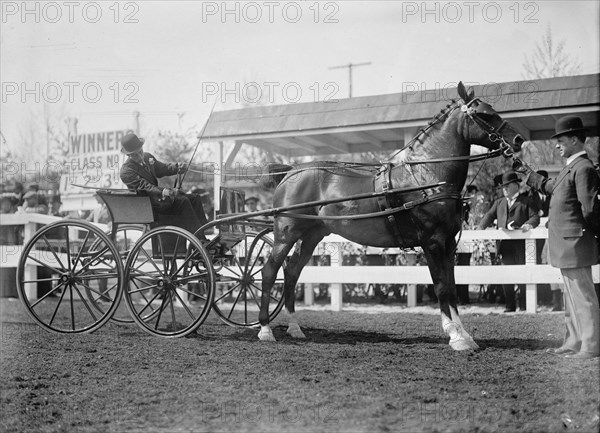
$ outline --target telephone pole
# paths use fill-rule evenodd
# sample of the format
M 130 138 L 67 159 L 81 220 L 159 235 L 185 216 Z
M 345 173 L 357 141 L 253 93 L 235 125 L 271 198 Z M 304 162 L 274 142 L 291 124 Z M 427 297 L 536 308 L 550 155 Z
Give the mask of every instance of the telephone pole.
M 352 95 L 353 79 L 352 72 L 353 68 L 359 66 L 364 66 L 369 65 L 372 63 L 370 62 L 365 62 L 361 63 L 350 63 L 343 65 L 329 67 L 330 71 L 332 69 L 337 69 L 348 68 L 349 74 L 349 96 L 351 99 Z

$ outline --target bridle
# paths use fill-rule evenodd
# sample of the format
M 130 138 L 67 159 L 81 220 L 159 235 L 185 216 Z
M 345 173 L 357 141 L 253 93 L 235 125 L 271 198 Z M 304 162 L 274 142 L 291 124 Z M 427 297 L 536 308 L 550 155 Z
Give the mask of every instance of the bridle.
M 420 128 L 416 135 L 406 144 L 401 148 L 393 153 L 385 162 L 390 162 L 397 155 L 407 148 L 413 149 L 414 143 L 423 135 L 459 107 L 472 121 L 480 127 L 482 131 L 488 135 L 488 139 L 493 143 L 498 143 L 498 149 L 493 150 L 486 154 L 471 156 L 471 155 L 427 160 L 423 161 L 405 161 L 405 163 L 412 164 L 421 164 L 433 162 L 444 162 L 458 160 L 463 160 L 476 161 L 497 156 L 501 154 L 507 158 L 514 156 L 514 151 L 502 134 L 502 131 L 508 123 L 506 120 L 502 119 L 490 105 L 478 98 L 475 98 L 467 103 L 461 100 L 457 101 L 453 100 L 438 114 L 429 122 L 426 127 Z M 491 121 L 486 120 L 484 117 L 489 117 Z
M 514 156 L 514 151 L 502 134 L 502 130 L 504 129 L 508 122 L 500 117 L 494 109 L 488 104 L 480 100 L 480 98 L 475 98 L 461 106 L 461 110 L 488 135 L 488 139 L 493 143 L 500 142 L 497 150 L 499 150 L 506 158 Z M 489 117 L 493 122 L 486 121 L 483 117 Z M 474 107 L 474 103 L 477 103 Z

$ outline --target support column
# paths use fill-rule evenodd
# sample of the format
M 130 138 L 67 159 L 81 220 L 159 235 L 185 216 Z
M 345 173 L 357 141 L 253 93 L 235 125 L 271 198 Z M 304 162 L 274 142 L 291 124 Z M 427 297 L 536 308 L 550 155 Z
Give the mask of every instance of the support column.
M 342 311 L 343 307 L 343 289 L 341 283 L 335 283 L 330 285 L 331 311 Z M 342 272 L 341 266 L 342 268 L 343 256 L 342 251 L 343 244 L 341 243 L 330 244 L 335 248 L 331 248 L 330 261 L 330 267 L 340 267 L 339 272 Z
M 213 177 L 214 189 L 214 208 L 217 213 L 220 209 L 220 188 L 224 182 L 224 144 L 221 140 L 219 143 L 217 155 L 217 168 L 218 172 L 215 172 Z
M 36 230 L 36 224 L 32 222 L 29 222 L 24 225 L 23 241 L 23 245 L 26 245 L 33 236 Z M 38 265 L 25 265 L 24 272 L 24 280 L 29 281 L 34 281 L 38 279 L 37 275 Z M 25 288 L 27 298 L 30 301 L 38 299 L 38 284 L 27 284 Z M 36 253 L 32 250 L 32 254 Z
M 526 284 L 526 313 L 536 313 L 537 309 L 537 284 Z M 525 239 L 525 262 L 527 266 L 536 266 L 536 239 Z

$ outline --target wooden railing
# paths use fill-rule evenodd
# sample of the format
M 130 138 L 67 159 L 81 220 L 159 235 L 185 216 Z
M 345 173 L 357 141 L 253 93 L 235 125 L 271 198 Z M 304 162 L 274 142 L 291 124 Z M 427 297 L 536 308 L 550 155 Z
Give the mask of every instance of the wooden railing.
M 330 266 L 305 266 L 298 283 L 305 283 L 309 288 L 305 293 L 305 304 L 312 303 L 312 284 L 326 283 L 330 285 L 331 309 L 339 312 L 343 307 L 342 294 L 342 284 L 368 284 L 372 283 L 408 285 L 407 296 L 407 306 L 416 306 L 416 284 L 433 284 L 427 266 L 346 266 L 342 268 L 344 245 L 349 242 L 334 234 L 324 239 L 314 253 L 330 255 Z M 547 239 L 547 229 L 540 227 L 527 232 L 499 230 L 472 230 L 462 231 L 461 243 L 466 253 L 477 240 L 525 239 L 526 264 L 509 266 L 455 266 L 455 278 L 457 284 L 526 284 L 526 296 L 527 312 L 535 313 L 537 305 L 536 284 L 563 283 L 559 269 L 546 265 L 536 265 L 536 239 Z M 0 218 L 0 226 L 22 225 L 24 229 L 24 244 L 31 238 L 40 224 L 48 224 L 61 218 L 46 215 L 21 213 L 22 214 L 2 214 Z M 0 250 L 0 268 L 17 268 L 23 245 L 1 245 Z M 600 266 L 593 266 L 594 283 L 600 282 Z M 35 266 L 31 266 L 25 273 L 35 279 Z M 397 254 L 398 249 L 388 249 L 386 253 Z M 382 251 L 372 247 L 371 251 Z M 97 226 L 107 228 L 100 224 Z

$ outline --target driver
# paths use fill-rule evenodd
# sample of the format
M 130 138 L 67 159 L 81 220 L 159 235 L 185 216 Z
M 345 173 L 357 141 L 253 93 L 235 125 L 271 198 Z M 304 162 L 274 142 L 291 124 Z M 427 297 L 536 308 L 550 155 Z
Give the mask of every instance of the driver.
M 200 227 L 208 222 L 203 207 L 200 196 L 196 194 L 185 193 L 175 188 L 165 188 L 158 186 L 158 179 L 184 172 L 188 165 L 184 163 L 164 163 L 159 161 L 151 154 L 143 151 L 144 139 L 138 138 L 136 134 L 130 133 L 121 138 L 121 152 L 128 156 L 120 170 L 120 178 L 130 191 L 146 191 L 151 201 L 152 207 L 155 213 L 166 215 L 176 215 L 180 217 L 181 224 L 176 224 L 193 233 Z M 209 242 L 204 235 L 200 233 L 199 238 L 202 242 Z

